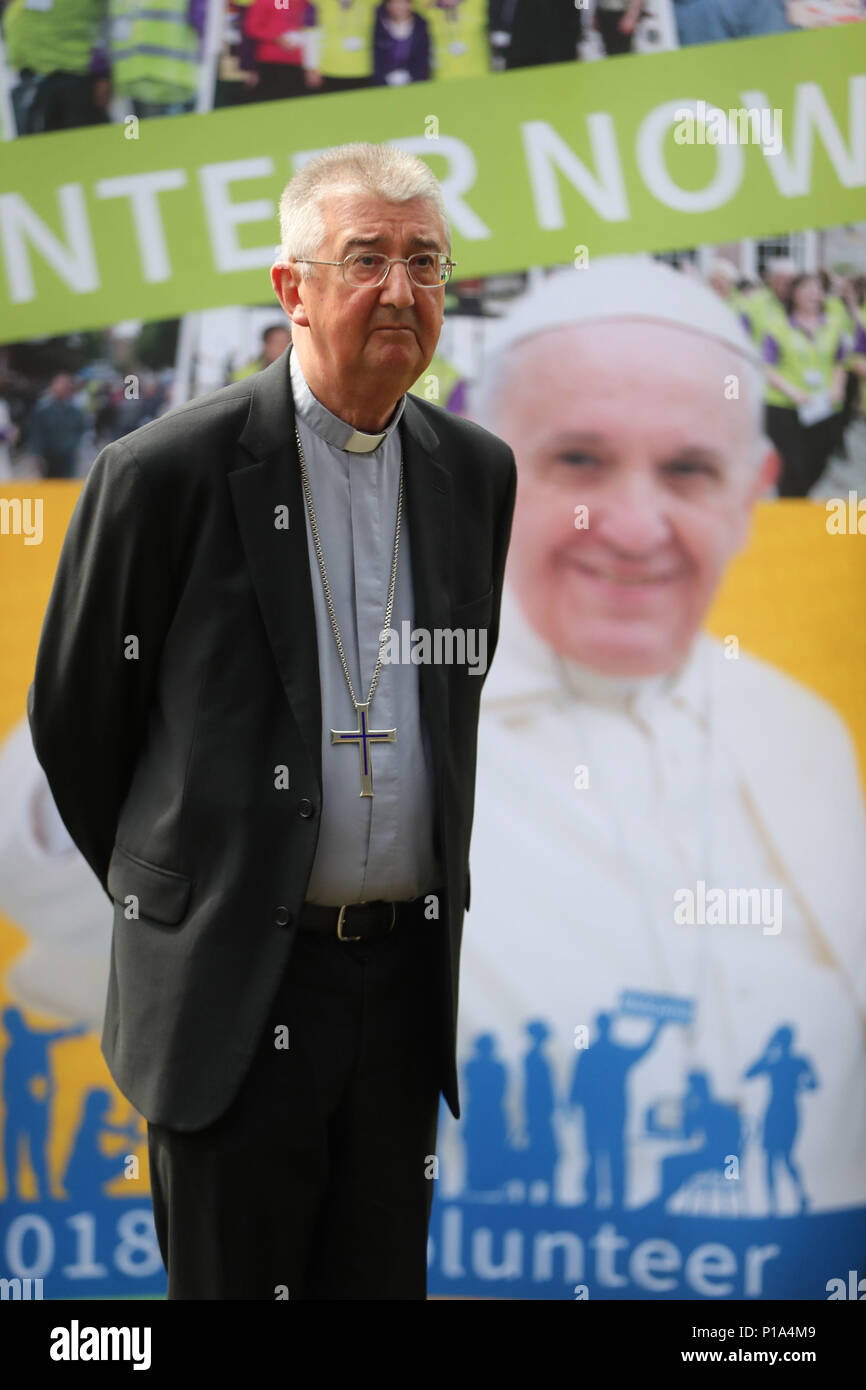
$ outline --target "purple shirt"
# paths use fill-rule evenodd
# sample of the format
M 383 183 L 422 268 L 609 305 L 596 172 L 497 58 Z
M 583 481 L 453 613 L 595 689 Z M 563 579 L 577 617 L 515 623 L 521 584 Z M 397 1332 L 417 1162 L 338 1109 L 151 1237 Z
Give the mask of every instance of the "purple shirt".
M 188 15 L 188 21 L 196 30 L 200 38 L 203 38 L 205 30 L 208 6 L 208 0 L 189 0 Z
M 764 362 L 771 366 L 776 366 L 782 357 L 778 339 L 770 334 L 766 334 L 763 340 L 762 353 Z M 844 359 L 847 354 L 845 348 L 844 340 L 840 338 L 833 360 L 837 363 Z M 808 338 L 812 338 L 811 332 L 801 323 L 789 317 L 789 323 Z M 827 321 L 822 315 L 821 326 Z
M 430 77 L 430 53 L 429 32 L 426 19 L 414 13 L 412 30 L 406 38 L 395 38 L 385 22 L 385 6 L 380 4 L 376 14 L 373 36 L 374 69 L 373 78 L 374 85 L 386 85 L 388 74 L 398 70 L 408 71 L 410 82 L 427 81 Z

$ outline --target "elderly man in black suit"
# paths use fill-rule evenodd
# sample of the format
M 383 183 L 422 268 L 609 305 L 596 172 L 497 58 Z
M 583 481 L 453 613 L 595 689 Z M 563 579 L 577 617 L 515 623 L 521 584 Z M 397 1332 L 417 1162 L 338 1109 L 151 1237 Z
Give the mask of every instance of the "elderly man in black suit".
M 111 968 L 102 1044 L 114 1081 L 147 1119 L 154 1217 L 171 1299 L 424 1299 L 439 1095 L 459 1115 L 455 1047 L 459 959 L 469 882 L 479 696 L 495 647 L 517 474 L 511 449 L 489 432 L 407 392 L 429 366 L 440 335 L 451 245 L 442 191 L 426 164 L 396 148 L 358 143 L 323 152 L 294 175 L 280 201 L 282 248 L 271 281 L 291 323 L 292 347 L 261 373 L 190 402 L 105 448 L 93 465 L 68 528 L 43 628 L 27 709 L 35 747 L 68 830 L 115 905 Z

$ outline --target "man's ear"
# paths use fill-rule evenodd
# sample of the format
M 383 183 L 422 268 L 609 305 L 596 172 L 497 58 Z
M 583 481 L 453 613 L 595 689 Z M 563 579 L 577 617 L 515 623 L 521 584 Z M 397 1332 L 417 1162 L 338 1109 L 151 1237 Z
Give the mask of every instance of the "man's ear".
M 309 328 L 309 320 L 300 296 L 299 286 L 300 282 L 300 273 L 297 266 L 278 262 L 271 266 L 270 273 L 272 286 L 279 301 L 292 323 Z
M 750 503 L 758 500 L 768 492 L 776 484 L 781 473 L 781 459 L 776 448 L 766 437 L 763 441 L 763 453 L 755 474 L 755 478 L 750 496 Z
M 761 445 L 763 451 L 748 490 L 735 550 L 731 553 L 736 553 L 746 548 L 750 538 L 753 506 L 759 500 L 774 486 L 781 472 L 781 459 L 776 449 L 768 439 L 764 438 Z

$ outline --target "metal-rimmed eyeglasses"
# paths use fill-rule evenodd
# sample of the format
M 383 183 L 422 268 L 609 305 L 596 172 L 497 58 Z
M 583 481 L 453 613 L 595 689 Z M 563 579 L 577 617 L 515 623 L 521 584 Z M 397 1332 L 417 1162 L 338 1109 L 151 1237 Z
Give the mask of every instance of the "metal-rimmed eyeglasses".
M 348 254 L 342 261 L 313 260 L 306 258 L 292 258 L 302 263 L 342 267 L 344 281 L 355 287 L 374 288 L 384 283 L 394 263 L 406 264 L 407 272 L 413 284 L 423 288 L 437 288 L 446 284 L 456 263 L 445 254 L 425 252 L 416 253 L 408 258 L 390 258 L 383 253 L 362 252 Z

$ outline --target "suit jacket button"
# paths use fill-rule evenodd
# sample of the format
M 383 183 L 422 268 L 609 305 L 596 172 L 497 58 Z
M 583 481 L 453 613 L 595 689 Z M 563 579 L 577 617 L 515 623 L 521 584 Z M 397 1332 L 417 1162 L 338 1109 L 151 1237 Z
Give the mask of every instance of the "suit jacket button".
M 312 803 L 307 797 L 302 797 L 298 804 L 298 811 L 301 817 L 308 818 L 312 816 L 314 812 L 314 808 Z
M 274 918 L 275 925 L 282 926 L 289 925 L 292 919 L 292 915 L 289 909 L 284 906 L 279 906 L 275 909 Z

